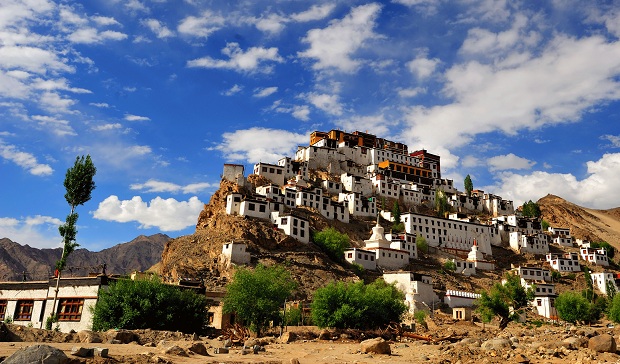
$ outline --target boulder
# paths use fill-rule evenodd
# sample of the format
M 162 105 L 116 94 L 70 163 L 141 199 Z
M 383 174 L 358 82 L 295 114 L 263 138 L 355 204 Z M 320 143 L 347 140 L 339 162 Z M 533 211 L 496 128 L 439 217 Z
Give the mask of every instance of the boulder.
M 167 355 L 174 355 L 178 356 L 189 357 L 189 354 L 182 348 L 177 345 L 173 345 L 164 349 L 163 353 Z
M 512 347 L 512 343 L 510 340 L 502 338 L 495 338 L 497 339 L 492 339 L 484 342 L 481 344 L 481 348 L 487 350 L 500 350 L 511 349 Z
M 283 343 L 289 343 L 294 341 L 298 338 L 297 337 L 296 333 L 286 331 L 288 332 L 284 332 L 280 338 L 280 342 Z
M 391 349 L 389 343 L 384 340 L 385 339 L 378 337 L 380 338 L 369 339 L 361 342 L 361 352 L 364 353 L 384 354 L 391 355 Z
M 71 351 L 71 355 L 77 356 L 80 357 L 93 357 L 94 355 L 94 349 L 92 348 L 87 348 L 79 346 L 74 346 Z
M 186 349 L 189 350 L 189 351 L 199 355 L 208 356 L 207 348 L 204 343 L 200 342 L 194 342 Z
M 589 340 L 585 338 L 581 337 L 569 337 L 565 339 L 561 342 L 568 348 L 572 350 L 576 350 L 580 348 L 584 348 L 588 346 L 588 344 Z
M 38 363 L 39 364 L 64 364 L 70 361 L 63 351 L 48 345 L 41 344 L 37 344 L 18 350 L 2 362 L 8 364 Z
M 127 344 L 138 340 L 137 336 L 134 332 L 127 330 L 118 330 L 112 329 L 105 332 L 105 335 L 109 343 L 117 343 L 113 341 L 115 340 L 122 344 Z
M 329 330 L 323 329 L 319 334 L 318 338 L 321 340 L 330 340 L 332 335 L 331 334 Z
M 596 352 L 607 352 L 616 353 L 616 344 L 615 340 L 612 335 L 606 334 L 595 336 L 589 339 L 588 348 Z
M 90 330 L 83 330 L 77 333 L 77 335 L 80 343 L 101 343 L 102 341 L 98 334 Z

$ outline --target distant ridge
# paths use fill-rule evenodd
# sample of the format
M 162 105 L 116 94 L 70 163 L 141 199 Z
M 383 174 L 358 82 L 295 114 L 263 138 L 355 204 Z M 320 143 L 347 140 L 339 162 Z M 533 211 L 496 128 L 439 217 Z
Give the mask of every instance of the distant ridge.
M 553 226 L 570 228 L 572 236 L 578 239 L 594 242 L 605 241 L 609 243 L 617 249 L 620 249 L 620 208 L 616 208 L 605 210 L 599 210 L 582 207 L 568 201 L 556 195 L 549 194 L 537 201 L 541 209 L 543 219 L 548 222 Z
M 78 249 L 68 257 L 68 268 L 64 271 L 64 276 L 84 276 L 90 273 L 101 273 L 105 263 L 107 274 L 125 274 L 135 270 L 145 271 L 160 261 L 164 246 L 171 238 L 164 234 L 156 234 L 149 236 L 141 235 L 132 240 L 95 253 L 85 249 Z M 55 263 L 59 258 L 62 252 L 62 248 L 48 249 L 40 249 L 31 247 L 27 245 L 22 245 L 7 238 L 1 238 L 0 243 L 0 280 L 7 281 L 22 280 L 25 274 L 27 280 L 46 280 L 53 272 Z

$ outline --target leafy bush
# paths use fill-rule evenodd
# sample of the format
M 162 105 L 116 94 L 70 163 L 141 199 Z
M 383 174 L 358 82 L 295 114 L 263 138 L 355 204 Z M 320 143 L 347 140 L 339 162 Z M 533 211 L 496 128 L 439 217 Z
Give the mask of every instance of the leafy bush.
M 443 265 L 443 270 L 447 272 L 452 272 L 456 271 L 456 264 L 455 262 L 451 260 L 447 260 Z
M 54 314 L 52 315 L 47 317 L 45 324 L 45 329 L 48 330 L 52 330 L 53 323 L 57 323 L 59 321 L 58 316 L 59 315 Z
M 425 238 L 421 235 L 417 235 L 416 240 L 416 244 L 418 252 L 422 252 L 424 253 L 428 252 L 428 245 Z
M 620 295 L 615 295 L 610 304 L 609 305 L 607 315 L 609 319 L 610 320 L 616 323 L 620 322 Z
M 249 328 L 259 336 L 270 321 L 279 319 L 281 306 L 296 287 L 296 283 L 292 280 L 288 271 L 283 266 L 276 266 L 266 267 L 260 264 L 253 271 L 246 268 L 240 268 L 235 271 L 232 282 L 227 285 L 223 309 L 224 313 L 235 313 L 239 319 L 249 325 Z
M 311 306 L 313 323 L 320 327 L 372 329 L 384 326 L 393 321 L 400 321 L 401 315 L 405 312 L 404 295 L 392 285 L 389 285 L 379 278 L 373 283 L 366 285 L 362 282 L 350 283 L 337 282 L 318 289 L 315 293 Z
M 286 311 L 285 316 L 285 322 L 287 326 L 296 326 L 301 324 L 302 320 L 302 316 L 301 309 L 293 307 Z
M 349 247 L 349 239 L 348 235 L 339 232 L 334 228 L 330 227 L 318 232 L 313 235 L 313 239 L 314 243 L 320 247 L 335 261 L 342 261 L 344 254 L 344 250 Z
M 93 310 L 93 330 L 100 331 L 111 329 L 148 329 L 180 331 L 187 333 L 195 333 L 200 332 L 208 325 L 207 318 L 208 305 L 206 297 L 189 290 L 183 290 L 175 286 L 164 284 L 156 279 L 135 281 L 123 279 L 110 284 L 107 290 L 100 290 L 99 299 Z
M 604 241 L 600 242 L 592 242 L 590 245 L 591 248 L 604 248 L 606 249 L 608 258 L 611 259 L 615 256 L 615 248 L 610 244 L 607 242 Z
M 426 328 L 427 328 L 427 325 L 426 320 L 427 314 L 425 311 L 421 310 L 417 310 L 416 312 L 415 310 L 414 317 L 415 321 L 420 325 Z
M 556 282 L 560 280 L 562 276 L 560 272 L 558 271 L 552 271 L 551 274 L 552 281 Z
M 523 204 L 522 207 L 522 215 L 526 217 L 538 217 L 541 215 L 541 211 L 540 206 L 536 203 L 529 200 L 529 201 Z
M 555 299 L 555 305 L 559 318 L 570 323 L 585 322 L 590 321 L 590 313 L 592 306 L 590 302 L 581 294 L 569 291 L 561 294 Z

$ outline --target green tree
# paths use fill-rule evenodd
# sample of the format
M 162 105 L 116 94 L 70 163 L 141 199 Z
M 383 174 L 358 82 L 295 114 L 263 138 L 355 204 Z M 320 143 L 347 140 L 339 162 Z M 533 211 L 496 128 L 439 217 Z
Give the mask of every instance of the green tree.
M 534 217 L 536 218 L 541 216 L 541 213 L 540 206 L 536 203 L 529 200 L 529 201 L 523 204 L 522 207 L 522 215 L 526 217 Z
M 443 270 L 446 272 L 455 272 L 457 267 L 456 266 L 455 262 L 451 260 L 447 260 L 443 265 Z
M 584 278 L 586 286 L 586 288 L 583 292 L 582 290 L 582 294 L 589 302 L 593 302 L 595 297 L 593 283 L 588 267 L 584 267 Z
M 610 320 L 616 323 L 620 322 L 620 295 L 616 294 L 611 301 L 609 305 L 607 315 Z
M 185 290 L 173 285 L 167 285 L 156 279 L 141 280 L 135 281 L 126 279 L 122 279 L 110 284 L 108 289 L 102 289 L 99 293 L 99 299 L 93 310 L 93 330 L 102 331 L 113 329 L 147 329 L 177 331 L 188 333 L 201 333 L 208 324 L 207 314 L 208 310 L 208 302 L 205 296 L 190 290 Z
M 450 212 L 450 205 L 449 205 L 447 197 L 445 193 L 442 189 L 436 189 L 435 198 L 435 209 L 439 217 L 445 217 L 446 212 Z
M 235 313 L 240 320 L 249 326 L 249 328 L 259 336 L 270 321 L 278 319 L 280 311 L 285 301 L 297 286 L 286 269 L 281 266 L 266 267 L 260 264 L 253 270 L 245 268 L 240 268 L 235 271 L 232 282 L 227 285 L 223 308 L 224 313 Z
M 416 245 L 418 252 L 422 252 L 424 253 L 428 252 L 428 245 L 425 238 L 420 234 L 419 233 L 416 237 Z
M 393 286 L 378 278 L 374 283 L 366 285 L 361 281 L 353 283 L 333 282 L 322 288 L 316 289 L 311 307 L 313 324 L 321 327 L 368 329 L 373 329 L 385 326 L 391 322 L 399 321 L 406 308 L 404 301 L 404 294 Z
M 522 286 L 518 275 L 510 273 L 506 273 L 504 283 L 495 283 L 489 292 L 483 291 L 478 301 L 478 310 L 484 322 L 490 322 L 493 317 L 497 316 L 501 319 L 499 326 L 501 330 L 505 329 L 510 321 L 517 319 L 530 300 L 532 300 L 534 295 L 534 291 L 531 287 L 527 290 Z
M 547 220 L 543 220 L 542 219 L 541 224 L 543 231 L 548 231 L 548 229 L 550 226 L 549 222 L 545 221 Z
M 313 238 L 314 243 L 320 247 L 335 261 L 343 261 L 344 250 L 350 246 L 348 234 L 338 232 L 334 227 L 330 227 L 322 230 L 322 231 L 314 233 Z
M 66 192 L 64 196 L 71 209 L 69 214 L 66 218 L 65 224 L 59 226 L 59 232 L 63 240 L 63 251 L 60 259 L 56 263 L 56 285 L 51 314 L 52 321 L 56 311 L 56 306 L 61 274 L 66 265 L 67 258 L 75 249 L 79 245 L 76 241 L 77 230 L 76 226 L 78 215 L 75 211 L 76 207 L 85 203 L 91 199 L 91 195 L 95 187 L 94 177 L 96 173 L 96 168 L 91 159 L 90 155 L 85 156 L 78 156 L 75 161 L 74 166 L 68 169 L 65 176 L 64 185 Z
M 395 231 L 399 232 L 404 230 L 405 229 L 401 219 L 401 213 L 400 206 L 398 201 L 395 201 L 392 208 L 392 218 L 393 222 L 392 229 Z
M 469 174 L 465 177 L 464 182 L 464 186 L 467 196 L 470 197 L 473 190 L 473 183 Z
M 579 322 L 592 323 L 599 319 L 604 308 L 604 304 L 598 300 L 594 303 L 590 302 L 584 295 L 576 292 L 568 291 L 558 296 L 555 301 L 555 305 L 559 318 L 570 323 L 575 323 Z

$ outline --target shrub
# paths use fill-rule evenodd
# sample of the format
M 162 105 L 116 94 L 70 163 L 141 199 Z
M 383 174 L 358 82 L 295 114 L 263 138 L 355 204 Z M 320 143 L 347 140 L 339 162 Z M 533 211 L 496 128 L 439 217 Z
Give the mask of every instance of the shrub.
M 447 272 L 455 272 L 456 270 L 456 264 L 455 262 L 451 260 L 447 260 L 443 265 L 443 270 Z
M 279 320 L 280 310 L 284 302 L 296 287 L 296 283 L 292 280 L 288 271 L 283 266 L 276 266 L 266 267 L 260 264 L 253 271 L 246 268 L 240 268 L 235 272 L 231 283 L 227 284 L 223 309 L 224 313 L 235 313 L 239 319 L 249 325 L 249 328 L 259 336 L 269 322 Z
M 343 261 L 344 250 L 349 247 L 349 239 L 348 235 L 339 232 L 334 228 L 330 227 L 318 232 L 313 235 L 313 239 L 314 243 L 320 247 L 335 261 Z
M 208 305 L 206 297 L 189 290 L 183 290 L 175 286 L 164 284 L 156 279 L 135 281 L 123 279 L 110 284 L 107 290 L 100 290 L 99 299 L 93 310 L 93 330 L 100 331 L 111 329 L 148 329 L 179 331 L 187 333 L 194 333 L 201 332 L 207 325 L 207 317 Z
M 481 292 L 481 297 L 477 300 L 478 304 L 478 310 L 484 322 L 490 322 L 494 316 L 499 316 L 500 320 L 499 328 L 503 330 L 511 320 L 517 319 L 522 310 L 533 297 L 534 293 L 531 288 L 527 290 L 521 285 L 520 278 L 516 274 L 507 273 L 505 279 L 504 283 L 496 282 L 489 292 L 485 291 Z
M 570 323 L 585 322 L 590 321 L 590 312 L 592 308 L 590 302 L 581 294 L 569 291 L 561 294 L 555 299 L 555 305 L 559 318 Z
M 599 242 L 592 242 L 590 246 L 592 247 L 590 248 L 604 248 L 606 249 L 608 258 L 611 259 L 615 256 L 615 249 L 612 245 L 607 242 L 603 241 Z
M 418 235 L 416 238 L 416 244 L 418 252 L 422 252 L 424 253 L 428 252 L 428 245 L 425 238 L 421 235 Z
M 427 328 L 427 325 L 426 320 L 427 314 L 425 311 L 421 310 L 417 310 L 416 312 L 415 310 L 414 317 L 415 321 L 420 325 L 426 328 Z
M 285 322 L 287 326 L 296 326 L 301 324 L 302 320 L 302 316 L 301 309 L 293 307 L 286 311 L 285 316 Z
M 610 320 L 616 323 L 620 322 L 620 295 L 615 295 L 610 304 L 608 310 L 607 315 L 609 319 Z
M 556 282 L 560 280 L 562 276 L 560 272 L 558 271 L 552 271 L 551 274 L 552 281 Z
M 350 283 L 337 282 L 318 289 L 315 293 L 311 306 L 313 323 L 320 327 L 371 329 L 382 327 L 394 321 L 400 321 L 401 315 L 405 312 L 404 295 L 393 286 L 379 279 L 372 283 L 367 285 L 362 282 Z

